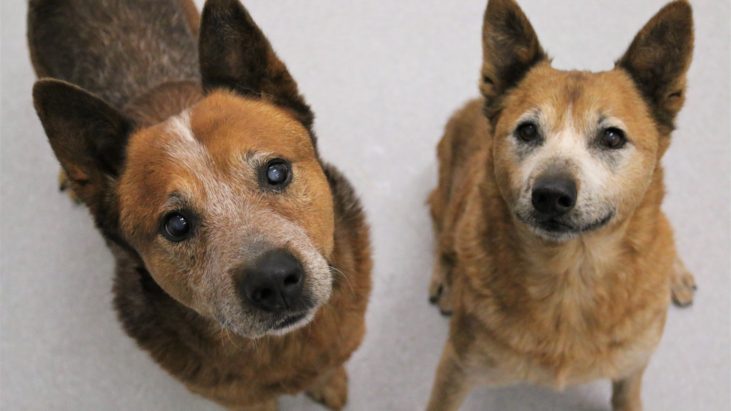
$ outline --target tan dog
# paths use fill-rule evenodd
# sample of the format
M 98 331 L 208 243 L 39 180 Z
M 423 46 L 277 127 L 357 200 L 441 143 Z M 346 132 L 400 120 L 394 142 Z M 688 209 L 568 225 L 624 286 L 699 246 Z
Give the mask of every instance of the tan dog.
M 347 377 L 344 364 L 364 337 L 364 314 L 370 289 L 369 233 L 361 208 L 348 182 L 332 167 L 320 161 L 312 128 L 313 116 L 288 71 L 238 0 L 209 0 L 204 10 L 197 47 L 198 16 L 191 2 L 180 0 L 31 0 L 29 8 L 29 43 L 37 75 L 56 78 L 39 80 L 34 88 L 34 102 L 50 143 L 79 199 L 88 207 L 117 260 L 114 303 L 126 331 L 154 360 L 194 391 L 234 410 L 274 410 L 278 395 L 304 391 L 333 410 L 343 408 L 347 398 Z
M 500 385 L 523 381 L 560 388 L 597 379 L 610 379 L 613 383 L 612 403 L 615 410 L 641 411 L 640 386 L 643 372 L 661 337 L 671 294 L 679 304 L 691 304 L 695 284 L 677 256 L 670 225 L 660 208 L 664 193 L 661 159 L 668 147 L 674 118 L 684 102 L 685 76 L 691 60 L 693 41 L 692 14 L 689 4 L 679 0 L 666 6 L 641 30 L 613 70 L 599 73 L 553 70 L 529 22 L 513 0 L 490 0 L 485 15 L 483 37 L 484 61 L 480 88 L 484 98 L 470 102 L 453 116 L 438 147 L 439 185 L 429 197 L 438 243 L 430 297 L 446 312 L 453 311 L 450 334 L 437 372 L 429 406 L 431 411 L 457 409 L 474 383 Z

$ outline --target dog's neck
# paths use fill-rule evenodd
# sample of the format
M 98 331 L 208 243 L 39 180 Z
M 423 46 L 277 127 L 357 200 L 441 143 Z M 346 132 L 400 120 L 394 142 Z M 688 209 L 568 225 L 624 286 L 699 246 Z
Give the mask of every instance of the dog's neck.
M 529 268 L 525 273 L 529 276 L 552 276 L 559 280 L 565 277 L 583 278 L 588 280 L 601 278 L 605 273 L 613 271 L 616 267 L 619 255 L 625 251 L 628 222 L 623 222 L 613 226 L 604 228 L 596 232 L 586 233 L 572 239 L 561 242 L 553 242 L 542 239 L 535 234 L 521 222 L 514 221 L 513 224 L 521 253 L 521 257 Z

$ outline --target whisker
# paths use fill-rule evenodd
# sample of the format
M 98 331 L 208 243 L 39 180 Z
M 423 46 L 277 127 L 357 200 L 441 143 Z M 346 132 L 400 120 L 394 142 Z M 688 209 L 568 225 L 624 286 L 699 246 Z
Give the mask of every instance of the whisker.
M 334 266 L 330 265 L 329 267 L 334 274 L 339 274 L 345 281 L 352 294 L 355 294 L 355 289 L 351 279 L 350 276 L 343 271 Z

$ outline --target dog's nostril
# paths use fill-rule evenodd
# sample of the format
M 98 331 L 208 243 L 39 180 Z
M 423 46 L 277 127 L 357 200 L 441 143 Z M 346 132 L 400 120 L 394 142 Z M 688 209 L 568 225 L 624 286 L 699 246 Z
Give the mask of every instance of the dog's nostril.
M 573 205 L 573 200 L 571 197 L 565 196 L 561 196 L 558 200 L 558 204 L 561 206 L 566 208 L 574 206 Z
M 534 196 L 534 203 L 536 203 L 540 205 L 545 205 L 548 203 L 549 197 L 546 195 L 542 193 L 539 193 Z
M 286 276 L 284 280 L 284 285 L 287 286 L 291 286 L 296 285 L 298 284 L 300 280 L 300 276 L 296 274 L 291 274 L 287 276 Z
M 266 288 L 265 289 L 261 289 L 257 290 L 253 293 L 253 299 L 257 300 L 258 301 L 262 301 L 270 299 L 272 297 L 274 292 L 270 289 Z

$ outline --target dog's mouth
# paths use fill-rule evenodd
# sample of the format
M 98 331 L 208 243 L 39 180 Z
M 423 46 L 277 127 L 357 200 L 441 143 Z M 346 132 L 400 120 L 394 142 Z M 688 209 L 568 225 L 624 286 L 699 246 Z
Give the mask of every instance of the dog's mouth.
M 311 311 L 288 315 L 276 322 L 270 329 L 269 334 L 276 335 L 283 335 L 293 331 L 302 327 L 309 323 L 314 318 L 315 310 L 309 310 Z
M 300 313 L 302 314 L 297 314 L 286 317 L 277 324 L 274 328 L 275 329 L 281 329 L 289 327 L 304 319 L 306 317 L 306 313 Z
M 545 234 L 549 237 L 554 238 L 564 238 L 568 236 L 573 236 L 596 230 L 608 224 L 614 216 L 614 212 L 609 212 L 603 217 L 587 224 L 582 225 L 578 225 L 563 221 L 559 218 L 553 218 L 542 220 L 536 218 L 532 216 L 528 218 L 518 215 L 519 219 L 541 234 Z

